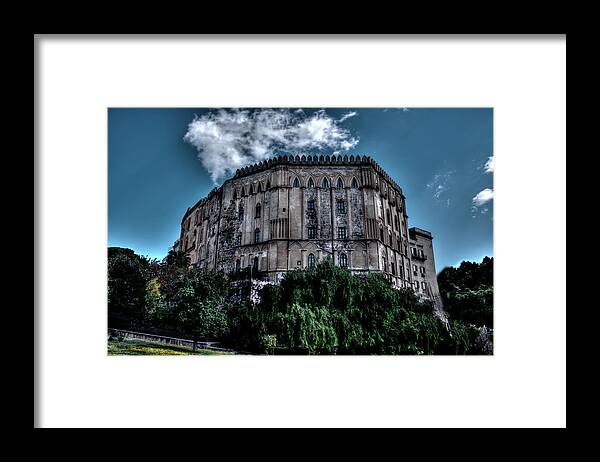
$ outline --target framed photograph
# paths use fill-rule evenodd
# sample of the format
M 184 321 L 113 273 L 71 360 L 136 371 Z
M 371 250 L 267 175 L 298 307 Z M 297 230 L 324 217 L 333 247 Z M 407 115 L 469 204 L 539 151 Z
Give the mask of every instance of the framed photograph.
M 36 364 L 35 427 L 397 427 L 566 427 L 566 277 L 564 261 L 566 241 L 566 37 L 278 36 L 143 36 L 40 36 L 35 39 L 38 188 L 36 261 L 39 266 L 39 302 L 35 308 Z M 552 280 L 553 291 L 536 290 Z

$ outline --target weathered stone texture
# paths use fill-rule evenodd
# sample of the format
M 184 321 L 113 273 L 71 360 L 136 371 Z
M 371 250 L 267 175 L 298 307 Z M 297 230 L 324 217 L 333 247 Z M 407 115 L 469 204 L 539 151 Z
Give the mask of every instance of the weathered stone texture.
M 439 301 L 431 236 L 428 232 L 413 227 L 409 236 L 405 199 L 402 190 L 372 158 L 363 156 L 282 156 L 242 169 L 186 211 L 182 221 L 180 238 L 175 242 L 175 248 L 189 253 L 193 265 L 233 273 L 251 265 L 258 276 L 276 283 L 286 271 L 303 268 L 331 256 L 336 264 L 346 264 L 354 273 L 383 272 L 396 287 L 411 287 L 423 297 Z M 415 261 L 410 249 L 423 249 L 427 259 Z M 414 274 L 413 264 L 425 269 Z

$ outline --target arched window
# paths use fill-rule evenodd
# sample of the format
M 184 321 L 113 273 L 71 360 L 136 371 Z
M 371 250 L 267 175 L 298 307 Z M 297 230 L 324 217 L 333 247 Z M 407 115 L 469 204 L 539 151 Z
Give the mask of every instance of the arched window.
M 358 183 L 356 179 L 356 178 L 353 177 L 352 179 L 351 186 L 353 189 L 357 189 L 358 187 Z
M 240 221 L 244 220 L 244 208 L 240 205 L 238 213 L 238 218 Z
M 294 180 L 293 185 L 294 188 L 296 188 L 300 187 L 300 183 L 298 178 L 297 176 Z
M 246 195 L 246 191 L 245 187 L 242 187 L 241 194 L 242 197 L 245 197 Z
M 314 183 L 312 178 L 310 177 L 309 177 L 307 185 L 308 188 L 310 189 L 314 188 Z
M 347 267 L 348 265 L 347 256 L 345 253 L 341 253 L 339 256 L 339 266 L 343 267 Z
M 260 229 L 258 228 L 256 228 L 254 232 L 254 239 L 255 243 L 258 243 L 260 239 Z
M 322 181 L 322 187 L 325 188 L 329 188 L 330 186 L 329 180 L 325 177 L 324 177 Z
M 343 189 L 344 187 L 344 183 L 341 177 L 339 177 L 337 181 L 337 189 Z
M 267 180 L 266 188 L 267 190 L 271 188 L 271 185 L 270 180 Z
M 255 212 L 255 218 L 261 218 L 261 205 L 260 203 L 256 205 Z
M 257 256 L 255 256 L 253 260 L 253 271 L 258 271 L 259 267 L 259 257 Z
M 315 255 L 311 253 L 311 254 L 308 255 L 308 266 L 310 267 L 314 267 L 316 263 Z

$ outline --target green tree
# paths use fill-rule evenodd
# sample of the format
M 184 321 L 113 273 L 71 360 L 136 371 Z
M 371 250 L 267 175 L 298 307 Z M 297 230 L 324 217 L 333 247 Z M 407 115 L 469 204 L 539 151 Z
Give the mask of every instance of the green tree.
M 485 257 L 481 263 L 469 262 L 462 262 L 458 268 L 450 267 L 444 268 L 437 277 L 444 308 L 452 319 L 459 320 L 479 326 L 485 326 L 493 329 L 493 258 Z
M 462 354 L 475 352 L 469 345 L 470 337 L 454 335 L 452 327 L 449 331 L 434 313 L 432 304 L 421 302 L 410 289 L 395 289 L 388 280 L 380 274 L 375 273 L 365 276 L 352 275 L 348 270 L 334 266 L 329 260 L 315 267 L 288 273 L 279 285 L 268 286 L 263 290 L 261 302 L 255 306 L 237 306 L 229 310 L 230 332 L 229 340 L 246 349 L 262 352 L 278 350 L 285 353 L 327 354 Z M 461 334 L 462 325 L 456 324 L 456 330 Z
M 136 255 L 133 250 L 115 247 L 108 247 L 108 303 L 109 317 L 115 318 L 120 317 L 128 320 L 130 329 L 142 323 L 145 317 L 145 306 L 146 286 L 149 276 L 149 261 L 144 257 Z
M 197 269 L 191 269 L 181 277 L 180 284 L 171 301 L 173 307 L 172 311 L 177 325 L 181 332 L 191 336 L 196 350 L 196 342 L 201 339 L 214 339 L 222 337 L 226 334 L 228 324 L 224 302 L 228 287 L 228 278 L 221 273 L 204 271 Z

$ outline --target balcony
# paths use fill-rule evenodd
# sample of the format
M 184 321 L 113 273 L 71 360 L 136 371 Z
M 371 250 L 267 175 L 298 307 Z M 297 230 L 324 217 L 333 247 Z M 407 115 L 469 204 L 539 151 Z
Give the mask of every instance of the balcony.
M 425 261 L 427 260 L 427 256 L 423 254 L 419 254 L 411 253 L 411 257 L 412 259 L 421 261 Z

